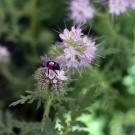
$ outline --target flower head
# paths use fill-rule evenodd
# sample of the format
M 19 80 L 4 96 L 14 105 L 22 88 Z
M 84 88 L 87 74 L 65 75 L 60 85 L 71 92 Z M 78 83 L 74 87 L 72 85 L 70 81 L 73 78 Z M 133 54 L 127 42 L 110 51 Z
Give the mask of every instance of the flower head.
M 10 56 L 9 52 L 6 47 L 0 46 L 0 64 L 3 64 L 8 62 L 10 58 Z
M 114 15 L 119 15 L 127 11 L 129 3 L 128 4 L 128 0 L 109 0 L 109 12 Z
M 89 37 L 84 35 L 79 27 L 78 28 L 72 27 L 71 30 L 65 29 L 63 33 L 59 35 L 62 41 L 62 43 L 61 43 L 64 47 L 64 54 L 58 58 L 65 60 L 65 64 L 68 68 L 72 68 L 85 67 L 90 65 L 95 58 L 96 56 L 96 50 L 95 42 L 90 39 Z M 66 36 L 69 35 L 71 36 Z
M 54 95 L 61 95 L 65 93 L 65 91 L 63 91 L 64 86 L 65 82 L 69 79 L 68 78 L 65 74 L 65 71 L 63 69 L 59 70 L 55 70 L 55 71 L 51 69 L 47 68 L 49 67 L 44 66 L 44 64 L 47 59 L 47 57 L 42 57 L 43 65 L 43 67 L 38 68 L 34 75 L 34 76 L 37 81 L 37 83 L 38 89 L 46 91 L 45 92 L 47 96 L 50 92 L 51 93 Z M 43 59 L 43 58 L 45 58 L 44 62 Z
M 71 12 L 70 17 L 76 24 L 80 24 L 85 23 L 89 20 L 93 18 L 94 14 L 94 10 L 91 6 L 89 2 L 89 0 L 71 0 L 69 8 L 70 12 Z

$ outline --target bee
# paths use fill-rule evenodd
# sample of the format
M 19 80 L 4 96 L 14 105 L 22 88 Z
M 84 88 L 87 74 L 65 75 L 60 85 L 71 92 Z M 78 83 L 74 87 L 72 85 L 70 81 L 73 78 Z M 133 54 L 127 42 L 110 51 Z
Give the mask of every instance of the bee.
M 53 61 L 47 61 L 46 66 L 48 69 L 48 73 L 49 75 L 49 70 L 53 70 L 56 74 L 59 74 L 55 71 L 58 70 L 60 70 L 60 66 L 57 62 Z

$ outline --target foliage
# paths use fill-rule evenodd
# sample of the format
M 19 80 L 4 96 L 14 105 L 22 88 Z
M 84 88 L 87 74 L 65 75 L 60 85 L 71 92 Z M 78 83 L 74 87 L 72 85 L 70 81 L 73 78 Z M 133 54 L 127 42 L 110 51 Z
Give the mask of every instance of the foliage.
M 85 25 L 84 32 L 89 33 L 89 23 L 90 23 L 91 29 L 90 35 L 97 37 L 96 41 L 99 45 L 98 50 L 97 59 L 91 68 L 75 72 L 72 75 L 73 80 L 71 79 L 65 88 L 66 95 L 57 98 L 47 95 L 45 91 L 38 89 L 35 81 L 32 75 L 37 68 L 41 65 L 40 56 L 46 54 L 54 57 L 58 53 L 56 48 L 52 44 L 55 40 L 59 41 L 58 37 L 55 30 L 64 29 L 64 19 L 68 28 L 73 23 L 66 20 L 68 14 L 66 10 L 67 6 L 66 1 L 60 0 L 55 1 L 53 0 L 0 0 L 0 43 L 7 47 L 11 53 L 11 61 L 6 65 L 0 65 L 0 135 L 88 135 L 135 135 L 135 87 L 135 29 L 135 11 L 130 11 L 117 17 L 113 17 L 108 13 L 106 8 L 102 5 L 93 1 L 93 5 L 103 11 L 96 14 L 92 21 Z M 18 99 L 19 95 L 23 95 Z M 27 106 L 26 103 L 30 103 Z

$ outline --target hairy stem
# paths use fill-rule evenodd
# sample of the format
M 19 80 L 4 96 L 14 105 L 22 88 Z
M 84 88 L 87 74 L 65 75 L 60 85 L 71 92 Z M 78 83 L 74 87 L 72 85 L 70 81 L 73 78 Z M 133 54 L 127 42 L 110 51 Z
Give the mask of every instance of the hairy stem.
M 50 96 L 47 101 L 45 105 L 45 109 L 44 107 L 45 110 L 43 116 L 42 122 L 44 122 L 47 117 L 48 119 L 49 115 L 50 109 L 52 102 L 52 97 Z

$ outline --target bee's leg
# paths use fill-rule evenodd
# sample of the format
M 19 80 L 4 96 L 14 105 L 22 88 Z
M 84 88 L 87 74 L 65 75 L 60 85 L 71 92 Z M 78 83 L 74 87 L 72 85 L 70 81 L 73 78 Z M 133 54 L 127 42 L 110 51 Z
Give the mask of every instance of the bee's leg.
M 53 70 L 58 76 L 58 73 L 53 69 Z

